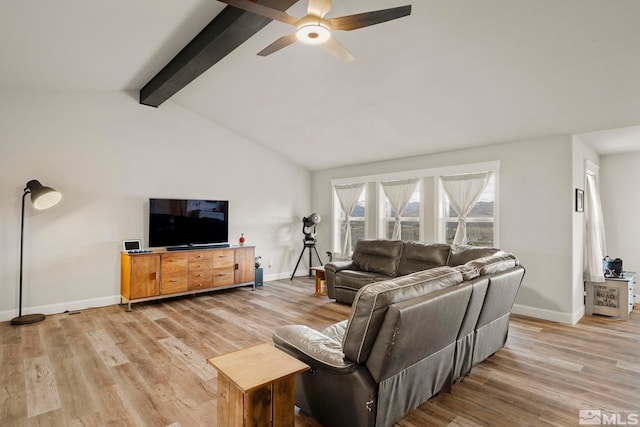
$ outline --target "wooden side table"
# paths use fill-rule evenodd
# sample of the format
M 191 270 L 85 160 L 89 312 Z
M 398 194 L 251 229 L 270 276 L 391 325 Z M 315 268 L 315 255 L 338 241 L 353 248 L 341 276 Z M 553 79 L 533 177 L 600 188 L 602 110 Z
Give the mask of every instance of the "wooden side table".
M 311 270 L 315 271 L 315 295 L 327 295 L 326 288 L 326 284 L 324 287 L 325 274 L 325 270 L 324 266 L 320 266 L 316 267 L 312 267 Z
M 309 369 L 308 365 L 266 343 L 207 359 L 218 372 L 217 426 L 222 427 L 239 427 L 268 426 L 279 427 L 294 426 L 294 378 L 296 374 Z

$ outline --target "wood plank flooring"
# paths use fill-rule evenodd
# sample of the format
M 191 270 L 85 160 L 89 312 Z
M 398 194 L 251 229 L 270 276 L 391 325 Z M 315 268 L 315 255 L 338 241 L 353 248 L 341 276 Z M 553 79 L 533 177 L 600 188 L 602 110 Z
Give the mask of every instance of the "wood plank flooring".
M 246 288 L 135 305 L 131 313 L 118 306 L 84 310 L 77 314 L 50 315 L 44 322 L 26 326 L 12 326 L 7 322 L 0 323 L 0 426 L 157 426 L 161 427 L 216 426 L 217 372 L 206 364 L 206 358 L 271 340 L 271 333 L 278 325 L 303 324 L 319 329 L 346 318 L 350 308 L 313 295 L 314 283 L 311 278 L 268 282 L 254 292 Z M 404 417 L 395 427 L 438 426 L 578 426 L 578 410 L 640 411 L 640 307 L 636 306 L 628 322 L 597 316 L 586 316 L 575 327 L 513 315 L 507 346 L 475 368 L 463 382 L 453 386 L 451 393 L 441 393 Z M 304 413 L 296 411 L 296 427 L 314 427 L 319 425 Z

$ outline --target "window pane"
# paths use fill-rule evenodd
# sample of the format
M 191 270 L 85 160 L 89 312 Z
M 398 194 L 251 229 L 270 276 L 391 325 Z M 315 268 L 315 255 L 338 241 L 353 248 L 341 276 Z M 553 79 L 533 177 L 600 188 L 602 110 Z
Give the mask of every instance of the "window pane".
M 365 224 L 363 220 L 354 220 L 352 219 L 350 223 L 351 225 L 351 232 L 352 248 L 357 240 L 365 238 Z M 340 241 L 344 243 L 345 233 L 345 222 L 340 220 Z
M 468 216 L 471 217 L 493 217 L 493 207 L 494 203 L 492 199 L 491 201 L 478 201 Z
M 494 217 L 494 210 L 493 208 L 494 204 L 494 200 L 480 200 L 474 206 L 471 211 L 468 217 Z M 454 209 L 450 205 L 448 198 L 447 199 L 447 217 L 452 218 L 457 218 L 458 216 Z
M 468 245 L 481 246 L 493 246 L 493 236 L 494 224 L 491 222 L 467 222 L 467 233 Z M 452 244 L 458 224 L 457 220 L 456 222 L 446 222 L 446 242 Z
M 353 220 L 352 218 L 351 223 L 351 236 L 352 248 L 354 248 L 356 240 L 365 239 L 365 224 L 363 220 Z M 340 241 L 344 243 L 345 233 L 345 222 L 340 220 Z
M 418 218 L 419 216 L 420 211 L 419 192 L 417 195 L 417 200 L 413 200 L 409 202 L 405 211 L 402 215 L 403 217 L 407 217 Z
M 351 217 L 359 217 L 364 218 L 365 214 L 365 201 L 363 200 L 359 200 L 357 205 L 354 208 L 354 209 L 351 214 Z
M 386 229 L 385 237 L 386 239 L 390 239 L 392 238 L 395 222 L 394 220 L 388 221 L 390 220 L 386 220 L 385 223 L 385 231 Z
M 388 201 L 389 200 L 385 198 L 385 218 L 395 217 L 395 210 Z
M 403 221 L 401 231 L 401 240 L 406 241 L 410 240 L 413 241 L 420 241 L 420 225 L 419 221 Z
M 360 240 L 365 238 L 365 226 L 364 221 L 356 221 L 352 220 L 351 223 L 351 235 L 352 247 L 354 248 L 357 240 Z
M 455 222 L 446 222 L 446 243 L 450 243 L 449 244 L 453 243 L 454 238 L 458 223 L 457 221 Z

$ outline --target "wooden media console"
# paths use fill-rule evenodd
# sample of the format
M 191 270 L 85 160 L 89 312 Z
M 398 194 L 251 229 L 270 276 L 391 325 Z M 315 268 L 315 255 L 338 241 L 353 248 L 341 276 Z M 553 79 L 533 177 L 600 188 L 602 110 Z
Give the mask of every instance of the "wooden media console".
M 135 253 L 121 252 L 121 301 L 128 304 L 128 310 L 131 310 L 131 303 L 216 290 L 252 285 L 255 290 L 255 247 L 251 246 L 179 250 L 175 251 L 159 250 L 146 253 Z

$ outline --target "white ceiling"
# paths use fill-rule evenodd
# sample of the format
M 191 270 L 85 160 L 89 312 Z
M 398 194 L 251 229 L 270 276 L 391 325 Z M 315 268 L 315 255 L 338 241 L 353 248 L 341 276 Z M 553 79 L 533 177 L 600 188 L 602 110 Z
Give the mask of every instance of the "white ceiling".
M 412 16 L 350 32 L 335 32 L 335 36 L 357 59 L 344 64 L 317 47 L 294 45 L 263 59 L 255 54 L 278 37 L 290 33 L 293 28 L 274 21 L 170 100 L 312 170 L 560 134 L 589 133 L 582 137 L 602 153 L 640 150 L 640 0 L 334 0 L 332 17 L 413 3 Z M 225 6 L 214 0 L 112 0 L 108 1 L 60 0 L 53 2 L 30 0 L 0 0 L 0 90 L 138 90 L 154 75 Z M 306 0 L 301 0 L 287 12 L 298 17 L 305 15 Z M 615 142 L 612 137 L 624 133 L 624 142 Z M 594 132 L 629 126 L 622 131 Z

